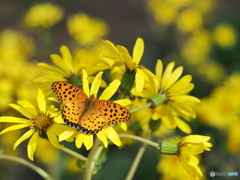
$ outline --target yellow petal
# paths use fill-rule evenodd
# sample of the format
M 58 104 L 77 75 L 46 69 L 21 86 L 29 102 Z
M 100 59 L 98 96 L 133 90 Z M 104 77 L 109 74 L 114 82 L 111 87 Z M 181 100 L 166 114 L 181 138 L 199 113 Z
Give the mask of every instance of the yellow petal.
M 105 131 L 100 131 L 97 133 L 97 137 L 103 142 L 105 148 L 108 147 L 108 142 L 107 137 L 104 132 Z
M 85 135 L 84 138 L 84 142 L 83 142 L 87 150 L 89 150 L 93 145 L 93 135 Z
M 167 81 L 166 82 L 164 89 L 167 90 L 175 83 L 176 83 L 176 82 L 180 77 L 181 76 L 183 71 L 183 67 L 181 66 L 177 68 L 176 68 L 169 77 Z
M 22 142 L 29 138 L 35 131 L 34 129 L 31 129 L 25 133 L 14 143 L 13 150 L 15 150 L 18 145 Z
M 161 60 L 158 60 L 155 68 L 155 73 L 157 78 L 160 84 L 160 82 L 162 77 L 163 71 L 163 64 Z
M 52 66 L 45 63 L 38 63 L 37 66 L 48 71 L 57 73 L 58 74 L 65 76 L 68 76 L 68 74 L 58 68 Z
M 168 64 L 163 74 L 162 79 L 161 90 L 165 90 L 165 88 L 169 79 L 171 76 L 173 69 L 175 65 L 175 62 L 172 62 Z
M 51 131 L 51 127 L 47 132 L 47 136 L 49 140 L 53 146 L 59 149 L 63 148 L 64 146 L 59 144 L 57 138 L 57 136 Z
M 125 131 L 127 130 L 127 126 L 126 123 L 122 122 L 119 123 L 119 124 L 121 128 Z
M 9 126 L 10 127 L 3 129 L 5 130 L 2 130 L 0 134 L 2 134 L 12 131 L 20 129 L 31 126 L 32 124 L 33 123 L 30 123 L 26 124 L 20 124 Z
M 196 135 L 189 135 L 185 137 L 182 139 L 182 140 L 180 144 L 189 143 L 189 142 L 194 143 L 201 143 L 206 142 L 212 137 L 208 136 Z
M 129 99 L 122 99 L 118 100 L 114 101 L 114 102 L 123 106 L 127 106 L 127 105 L 131 104 L 131 100 Z
M 33 160 L 33 155 L 35 151 L 37 143 L 39 136 L 40 135 L 36 132 L 34 133 L 33 133 L 32 137 L 31 137 L 27 146 L 28 158 L 33 161 L 34 159 Z
M 190 134 L 191 132 L 192 131 L 190 126 L 184 121 L 177 117 L 175 117 L 176 125 L 181 131 L 185 133 Z
M 35 116 L 39 113 L 38 112 L 33 104 L 31 103 L 27 100 L 19 100 L 17 101 L 19 105 L 20 105 L 27 111 L 34 116 Z
M 14 104 L 10 104 L 8 105 L 22 114 L 22 115 L 30 119 L 35 117 L 36 114 L 34 113 L 35 114 L 31 113 L 21 106 Z M 34 109 L 36 108 L 32 109 L 32 111 L 36 110 Z
M 118 135 L 114 129 L 110 126 L 106 126 L 104 129 L 104 131 L 106 135 L 115 145 L 120 146 L 122 143 Z
M 37 100 L 39 108 L 40 111 L 45 113 L 46 111 L 46 101 L 45 96 L 40 88 L 39 90 L 38 88 Z
M 82 71 L 82 75 L 83 89 L 85 93 L 86 93 L 88 97 L 90 96 L 89 85 L 88 76 L 85 70 L 83 68 Z
M 109 100 L 114 94 L 118 89 L 118 88 L 121 83 L 121 81 L 119 80 L 115 80 L 111 82 L 105 89 L 99 98 L 99 99 L 104 100 Z
M 50 55 L 50 57 L 53 63 L 66 73 L 69 74 L 71 73 L 69 71 L 65 71 L 66 67 L 66 65 L 61 56 L 57 54 L 54 54 Z
M 101 79 L 103 72 L 104 71 L 102 71 L 98 73 L 94 79 L 93 82 L 91 86 L 90 95 L 94 94 L 96 98 L 97 94 L 97 93 L 99 89 L 101 83 Z
M 31 121 L 22 118 L 7 116 L 1 116 L 0 118 L 0 122 L 15 123 L 28 123 Z
M 70 74 L 74 72 L 73 63 L 73 59 L 71 53 L 68 48 L 69 47 L 67 47 L 63 45 L 63 46 L 60 47 L 60 51 L 62 56 L 62 58 L 66 66 L 64 67 L 64 71 L 68 74 Z
M 81 148 L 84 141 L 85 136 L 86 135 L 82 133 L 78 133 L 76 137 L 75 143 L 77 148 Z
M 136 42 L 133 49 L 133 63 L 138 64 L 139 64 L 140 61 L 142 57 L 144 50 L 144 42 L 142 38 L 138 38 L 136 41 Z
M 143 70 L 139 68 L 137 68 L 136 71 L 135 80 L 136 84 L 136 88 L 137 92 L 141 92 L 143 89 L 144 85 L 145 75 Z
M 60 142 L 69 138 L 74 135 L 75 131 L 75 129 L 73 128 L 68 128 L 68 129 L 62 132 L 59 136 L 59 142 Z

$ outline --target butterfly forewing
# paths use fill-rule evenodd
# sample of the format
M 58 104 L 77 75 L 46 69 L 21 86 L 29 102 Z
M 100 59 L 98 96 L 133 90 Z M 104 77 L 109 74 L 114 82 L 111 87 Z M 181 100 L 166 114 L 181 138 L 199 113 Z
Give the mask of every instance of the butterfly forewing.
M 94 103 L 97 108 L 98 108 L 106 122 L 106 124 L 113 125 L 111 124 L 115 124 L 119 122 L 125 122 L 130 120 L 131 116 L 130 112 L 124 107 L 116 103 L 110 101 L 104 100 L 95 100 Z
M 56 92 L 57 98 L 58 96 L 58 101 L 63 104 L 74 102 L 80 102 L 85 100 L 89 97 L 84 93 L 84 91 L 77 87 L 69 83 L 65 82 L 54 82 L 52 85 L 52 89 L 55 94 Z

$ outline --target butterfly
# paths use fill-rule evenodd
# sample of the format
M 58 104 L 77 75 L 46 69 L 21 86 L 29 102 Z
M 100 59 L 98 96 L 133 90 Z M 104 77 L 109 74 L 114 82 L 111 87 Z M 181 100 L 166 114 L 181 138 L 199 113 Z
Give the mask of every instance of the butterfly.
M 75 86 L 70 83 L 64 82 L 54 82 L 52 85 L 52 90 L 57 96 L 59 102 L 64 105 L 62 111 L 62 117 L 68 126 L 75 128 L 80 131 L 86 134 L 95 134 L 99 132 L 106 125 L 111 125 L 115 124 L 119 122 L 125 122 L 131 119 L 131 113 L 124 107 L 116 103 L 106 100 L 95 100 L 94 95 L 87 96 L 85 92 L 81 89 Z

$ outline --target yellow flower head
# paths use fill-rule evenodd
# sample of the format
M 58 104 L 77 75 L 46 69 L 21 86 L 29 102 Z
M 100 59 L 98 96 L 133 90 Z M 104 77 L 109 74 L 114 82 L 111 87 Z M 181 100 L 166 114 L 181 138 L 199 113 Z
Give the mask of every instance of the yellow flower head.
M 31 7 L 24 17 L 24 20 L 25 24 L 31 27 L 38 27 L 49 28 L 61 20 L 64 14 L 64 12 L 63 8 L 59 7 L 58 5 L 54 5 L 50 3 L 44 3 L 42 4 L 37 4 Z
M 179 155 L 180 161 L 185 171 L 189 178 L 190 179 L 196 179 L 196 180 L 202 177 L 202 173 L 199 167 L 198 166 L 199 161 L 197 157 L 195 156 L 204 152 L 204 150 L 206 151 L 210 151 L 210 149 L 212 146 L 212 144 L 207 141 L 211 138 L 208 136 L 194 135 L 190 135 L 183 138 L 182 137 L 182 141 L 179 144 Z
M 85 145 L 86 149 L 90 149 L 93 145 L 93 134 L 84 132 L 80 132 L 83 130 L 76 127 L 77 128 L 70 127 L 67 131 L 63 132 L 59 137 L 60 141 L 61 141 L 73 136 L 76 137 L 75 143 L 78 148 L 81 148 L 83 144 Z M 118 135 L 111 125 L 105 124 L 103 128 L 96 133 L 96 136 L 102 141 L 104 146 L 107 147 L 108 145 L 108 140 L 106 139 L 110 139 L 115 145 L 119 146 L 121 145 L 121 141 Z M 98 91 L 101 83 L 101 77 L 103 72 L 98 73 L 94 79 L 92 84 L 91 89 L 89 89 L 89 85 L 88 78 L 87 74 L 85 70 L 83 70 L 83 90 L 89 98 L 90 97 L 98 97 L 97 94 Z M 107 100 L 113 96 L 113 95 L 117 90 L 120 84 L 120 80 L 115 80 L 110 84 L 109 84 L 107 88 L 106 88 L 98 99 L 101 100 Z M 114 102 L 122 105 L 128 105 L 131 101 L 127 99 L 123 99 L 121 100 L 114 101 Z M 122 122 L 120 122 L 120 127 L 125 130 L 127 129 L 126 123 Z M 113 119 L 114 121 L 114 117 L 109 117 Z M 76 128 L 80 130 L 81 131 L 77 131 Z M 90 124 L 90 119 L 89 122 Z
M 116 72 L 122 76 L 124 75 L 122 74 L 129 74 L 130 76 L 134 76 L 135 80 L 135 84 L 136 90 L 137 92 L 141 92 L 147 82 L 151 82 L 155 77 L 150 70 L 146 68 L 139 64 L 141 60 L 144 50 L 144 42 L 142 38 L 138 38 L 134 46 L 132 56 L 130 55 L 128 51 L 124 46 L 120 46 L 120 45 L 115 46 L 109 41 L 104 41 L 110 48 L 112 52 L 111 57 L 107 56 L 109 55 L 103 56 L 103 57 L 107 62 L 113 66 L 113 70 L 118 71 Z
M 237 34 L 236 36 L 236 31 L 232 26 L 225 24 L 220 24 L 222 25 L 218 25 L 215 29 L 213 33 L 213 38 L 214 42 L 223 48 L 228 48 L 233 46 L 234 45 L 235 45 L 237 37 L 236 38 Z
M 98 41 L 108 34 L 108 27 L 106 23 L 102 20 L 93 18 L 83 13 L 78 13 L 73 15 L 72 15 L 68 18 L 67 23 L 67 28 L 69 33 L 79 44 L 84 45 L 90 45 Z
M 93 74 L 101 70 L 109 68 L 108 67 L 108 66 L 100 61 L 99 60 L 97 56 L 90 51 L 90 52 L 83 50 L 79 50 L 73 57 L 69 49 L 65 46 L 61 46 L 60 48 L 61 56 L 57 54 L 53 54 L 50 56 L 52 61 L 57 67 L 49 65 L 46 63 L 38 63 L 38 67 L 39 67 L 53 73 L 52 74 L 51 76 L 44 76 L 36 79 L 35 82 L 40 83 L 46 83 L 47 87 L 50 87 L 51 82 L 60 81 L 66 81 L 71 82 L 75 84 L 80 87 L 82 86 L 81 82 L 82 74 L 82 69 L 84 68 L 88 74 Z M 103 80 L 101 86 L 105 86 L 105 84 Z M 92 81 L 93 77 L 89 77 L 90 82 Z M 87 64 L 86 62 L 87 59 Z
M 20 129 L 27 127 L 30 129 L 22 135 L 15 143 L 13 147 L 15 151 L 17 146 L 25 140 L 30 138 L 29 142 L 27 146 L 27 150 L 29 159 L 33 160 L 33 155 L 37 146 L 38 142 L 41 138 L 48 139 L 53 146 L 57 148 L 62 148 L 63 146 L 58 143 L 57 136 L 63 131 L 67 129 L 63 124 L 59 124 L 62 120 L 56 108 L 52 107 L 54 106 L 47 107 L 46 102 L 45 96 L 39 88 L 38 92 L 37 99 L 38 104 L 38 108 L 35 108 L 29 101 L 25 100 L 19 100 L 17 104 L 10 104 L 10 106 L 21 113 L 21 114 L 27 118 L 21 118 L 8 116 L 4 116 L 0 117 L 0 122 L 11 123 L 18 123 L 15 125 L 13 125 L 1 131 L 0 135 L 1 134 Z

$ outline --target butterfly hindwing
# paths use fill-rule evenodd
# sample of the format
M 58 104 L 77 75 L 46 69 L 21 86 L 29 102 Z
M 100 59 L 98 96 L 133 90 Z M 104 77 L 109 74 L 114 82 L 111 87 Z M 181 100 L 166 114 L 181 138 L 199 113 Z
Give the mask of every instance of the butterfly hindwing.
M 131 115 L 128 110 L 124 107 L 116 103 L 110 101 L 104 100 L 95 100 L 94 105 L 95 103 L 95 105 L 101 113 L 106 122 L 106 124 L 113 125 L 111 124 L 115 124 L 119 122 L 125 122 L 130 120 L 131 116 Z
M 54 82 L 52 85 L 52 89 L 55 94 L 57 95 L 58 99 L 59 102 L 63 104 L 74 102 L 80 102 L 85 100 L 89 97 L 84 93 L 84 91 L 79 88 L 75 86 L 70 83 L 64 82 Z

